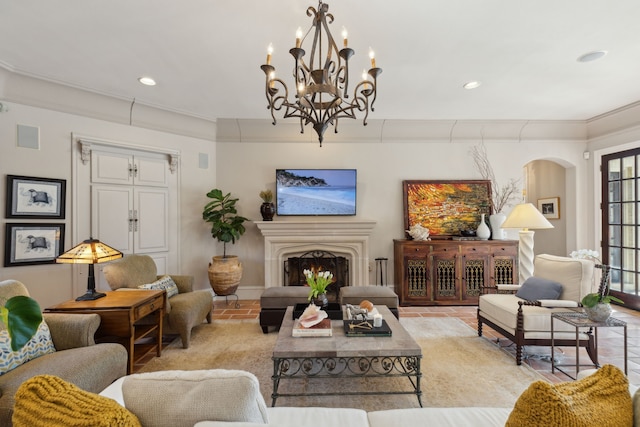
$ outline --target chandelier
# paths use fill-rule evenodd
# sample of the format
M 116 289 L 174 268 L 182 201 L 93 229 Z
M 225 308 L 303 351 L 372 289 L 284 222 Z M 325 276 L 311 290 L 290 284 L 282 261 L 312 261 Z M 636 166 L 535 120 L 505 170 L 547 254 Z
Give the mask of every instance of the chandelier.
M 335 18 L 328 12 L 329 6 L 320 1 L 317 10 L 312 7 L 307 8 L 306 15 L 313 18 L 312 25 L 304 36 L 301 27 L 297 30 L 295 47 L 288 50 L 294 59 L 293 77 L 296 85 L 293 100 L 289 99 L 289 90 L 284 81 L 276 77 L 275 68 L 271 63 L 273 48 L 269 45 L 266 64 L 260 66 L 266 76 L 265 91 L 274 126 L 276 122 L 276 111 L 284 110 L 283 118 L 300 118 L 301 134 L 305 125 L 311 124 L 316 132 L 321 147 L 324 133 L 329 125 L 333 125 L 337 134 L 338 119 L 345 118 L 356 119 L 357 111 L 364 112 L 363 125 L 367 124 L 368 110 L 374 111 L 373 105 L 377 94 L 377 78 L 383 70 L 376 67 L 374 53 L 371 49 L 369 53 L 371 68 L 367 71 L 363 71 L 362 80 L 355 86 L 351 100 L 348 93 L 349 83 L 349 60 L 355 51 L 348 47 L 347 31 L 343 28 L 343 46 L 340 50 L 329 30 L 329 25 Z M 304 62 L 306 52 L 302 47 L 308 36 L 312 36 L 312 40 L 308 62 Z

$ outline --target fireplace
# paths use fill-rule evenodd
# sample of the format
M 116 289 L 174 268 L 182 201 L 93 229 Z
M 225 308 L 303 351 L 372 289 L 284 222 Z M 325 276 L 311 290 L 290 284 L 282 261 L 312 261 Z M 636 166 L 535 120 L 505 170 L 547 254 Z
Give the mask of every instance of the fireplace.
M 340 220 L 297 220 L 259 221 L 255 222 L 263 235 L 265 242 L 264 257 L 265 279 L 265 288 L 279 286 L 283 286 L 285 282 L 284 261 L 291 257 L 298 257 L 310 251 L 326 251 L 338 256 L 348 259 L 348 285 L 353 286 L 361 286 L 370 284 L 369 271 L 369 237 L 375 225 L 375 221 L 350 219 Z
M 327 288 L 327 294 L 330 301 L 337 301 L 341 286 L 349 286 L 349 260 L 345 257 L 326 251 L 315 250 L 304 253 L 299 256 L 291 257 L 284 261 L 284 281 L 283 286 L 302 286 L 306 285 L 306 277 L 304 274 L 304 270 L 323 271 L 330 271 L 333 275 L 333 282 Z

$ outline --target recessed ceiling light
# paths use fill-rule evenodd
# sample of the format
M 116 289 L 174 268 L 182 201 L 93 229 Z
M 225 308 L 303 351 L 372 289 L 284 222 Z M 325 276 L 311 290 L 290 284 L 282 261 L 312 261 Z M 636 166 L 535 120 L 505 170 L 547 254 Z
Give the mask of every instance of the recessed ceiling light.
M 156 81 L 153 78 L 149 77 L 141 77 L 138 79 L 140 83 L 141 83 L 148 86 L 154 86 L 156 85 Z
M 594 61 L 600 59 L 606 55 L 608 51 L 593 51 L 584 54 L 577 58 L 578 63 L 579 62 L 589 62 Z
M 474 89 L 479 87 L 480 85 L 481 87 L 481 82 L 477 81 L 472 81 L 465 83 L 463 86 L 464 89 Z

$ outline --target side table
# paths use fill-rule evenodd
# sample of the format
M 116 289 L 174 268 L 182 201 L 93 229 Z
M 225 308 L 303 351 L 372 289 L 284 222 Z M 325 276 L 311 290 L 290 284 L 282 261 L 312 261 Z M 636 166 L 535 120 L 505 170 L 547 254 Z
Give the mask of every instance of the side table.
M 552 374 L 556 369 L 575 380 L 577 377 L 581 366 L 599 367 L 598 356 L 598 329 L 605 327 L 622 327 L 624 331 L 624 373 L 627 374 L 627 325 L 624 321 L 611 317 L 603 322 L 596 322 L 589 319 L 584 311 L 573 311 L 569 312 L 556 312 L 551 314 L 551 352 Z M 568 364 L 562 365 L 556 363 L 554 355 L 555 344 L 554 340 L 555 336 L 554 325 L 555 321 L 560 321 L 575 327 L 576 345 L 575 373 L 576 377 L 574 377 L 561 368 L 575 365 Z M 595 365 L 581 365 L 579 355 L 579 339 L 580 329 L 587 328 L 594 331 L 594 353 Z
M 162 290 L 129 290 L 125 291 L 106 291 L 106 297 L 91 301 L 80 301 L 70 300 L 45 309 L 45 312 L 86 313 L 95 313 L 101 316 L 101 322 L 96 334 L 96 341 L 103 342 L 117 342 L 123 344 L 128 352 L 128 364 L 127 373 L 132 374 L 136 361 L 155 350 L 157 356 L 161 357 L 162 343 L 162 328 L 165 309 L 166 292 Z M 154 343 L 135 343 L 146 337 L 151 337 L 155 335 Z

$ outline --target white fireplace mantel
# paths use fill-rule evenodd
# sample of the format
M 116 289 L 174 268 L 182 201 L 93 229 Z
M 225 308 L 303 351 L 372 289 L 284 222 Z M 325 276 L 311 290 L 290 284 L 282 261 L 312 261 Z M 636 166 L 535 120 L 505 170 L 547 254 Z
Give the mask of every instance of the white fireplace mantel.
M 344 220 L 313 220 L 258 221 L 254 222 L 265 238 L 265 287 L 283 286 L 284 273 L 283 264 L 288 257 L 298 255 L 313 250 L 324 250 L 347 257 L 350 262 L 350 285 L 360 286 L 369 284 L 369 237 L 376 224 L 373 220 L 348 219 Z

